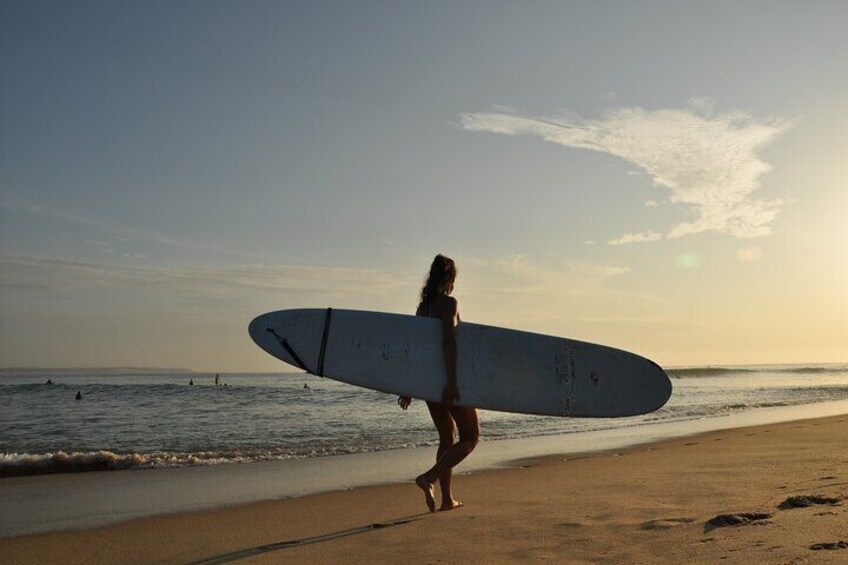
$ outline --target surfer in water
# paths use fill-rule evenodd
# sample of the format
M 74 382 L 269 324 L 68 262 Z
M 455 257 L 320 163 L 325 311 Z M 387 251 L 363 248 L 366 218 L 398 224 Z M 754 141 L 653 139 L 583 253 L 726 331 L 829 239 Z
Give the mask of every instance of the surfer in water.
M 424 493 L 429 511 L 435 512 L 434 484 L 439 481 L 442 499 L 440 510 L 450 510 L 463 506 L 461 502 L 454 499 L 451 492 L 452 469 L 472 452 L 479 440 L 479 426 L 476 408 L 454 405 L 460 398 L 457 386 L 457 352 L 456 327 L 460 320 L 456 298 L 451 296 L 457 273 L 454 261 L 440 254 L 433 259 L 427 281 L 421 292 L 420 301 L 415 315 L 441 319 L 446 376 L 446 382 L 442 394 L 441 402 L 426 401 L 431 417 L 439 434 L 439 444 L 435 465 L 415 479 L 416 484 Z M 412 402 L 411 397 L 398 397 L 398 403 L 405 411 Z M 455 441 L 455 432 L 458 428 L 460 441 Z

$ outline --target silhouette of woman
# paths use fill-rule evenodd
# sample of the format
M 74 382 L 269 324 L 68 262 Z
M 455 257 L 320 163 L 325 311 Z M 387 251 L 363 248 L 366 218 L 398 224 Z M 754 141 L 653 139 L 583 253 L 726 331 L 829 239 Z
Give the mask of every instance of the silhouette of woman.
M 443 346 L 446 375 L 446 381 L 440 402 L 426 401 L 431 417 L 439 434 L 439 444 L 435 465 L 415 479 L 416 484 L 424 493 L 426 503 L 431 513 L 435 511 L 434 483 L 439 481 L 442 499 L 440 510 L 451 510 L 464 505 L 453 498 L 451 491 L 452 469 L 472 452 L 479 440 L 479 426 L 476 408 L 454 405 L 455 401 L 460 400 L 457 384 L 457 354 L 456 327 L 460 320 L 457 301 L 452 295 L 457 272 L 454 260 L 440 254 L 433 259 L 427 281 L 422 290 L 416 315 L 442 319 Z M 405 411 L 412 402 L 411 397 L 398 397 L 398 403 Z M 455 442 L 455 432 L 458 428 L 460 441 Z

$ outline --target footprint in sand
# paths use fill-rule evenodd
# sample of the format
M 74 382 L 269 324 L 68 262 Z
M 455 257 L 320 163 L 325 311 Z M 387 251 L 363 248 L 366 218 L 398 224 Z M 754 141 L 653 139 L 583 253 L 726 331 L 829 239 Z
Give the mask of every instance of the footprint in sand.
M 791 496 L 778 505 L 778 509 L 785 510 L 808 507 L 815 505 L 828 505 L 832 506 L 841 505 L 842 497 L 831 497 L 816 495 L 799 495 L 797 496 Z
M 642 524 L 640 529 L 645 530 L 650 530 L 667 529 L 691 523 L 696 521 L 696 518 L 684 517 L 678 518 L 665 518 L 649 521 Z
M 848 549 L 848 542 L 840 540 L 836 542 L 825 542 L 814 544 L 808 547 L 813 551 L 823 550 L 829 550 Z
M 746 512 L 735 514 L 726 514 L 718 515 L 707 521 L 704 528 L 706 533 L 714 529 L 723 527 L 749 525 L 748 524 L 760 525 L 769 524 L 768 519 L 772 514 L 761 512 Z

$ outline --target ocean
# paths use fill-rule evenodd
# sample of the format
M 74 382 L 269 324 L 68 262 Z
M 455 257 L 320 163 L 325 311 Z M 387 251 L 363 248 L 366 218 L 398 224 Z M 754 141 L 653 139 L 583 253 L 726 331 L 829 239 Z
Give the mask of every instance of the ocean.
M 222 387 L 214 385 L 214 374 L 192 372 L 127 369 L 95 370 L 0 370 L 0 477 L 95 470 L 219 465 L 273 460 L 304 459 L 352 453 L 365 453 L 434 445 L 438 440 L 424 403 L 417 400 L 406 413 L 397 406 L 396 397 L 301 373 L 255 374 L 221 374 Z M 668 404 L 657 412 L 636 417 L 609 419 L 573 419 L 480 411 L 482 441 L 549 436 L 641 426 L 661 422 L 683 422 L 736 414 L 758 408 L 801 405 L 848 399 L 848 364 L 699 367 L 667 369 L 675 388 Z

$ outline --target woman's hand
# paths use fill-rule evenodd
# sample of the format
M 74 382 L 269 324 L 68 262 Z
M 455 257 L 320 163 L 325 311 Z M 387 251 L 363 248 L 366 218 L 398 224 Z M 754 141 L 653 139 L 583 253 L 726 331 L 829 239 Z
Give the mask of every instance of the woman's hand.
M 453 402 L 459 399 L 460 395 L 456 384 L 446 384 L 443 390 L 442 397 L 442 404 L 449 405 L 453 404 Z
M 412 402 L 412 398 L 408 396 L 399 396 L 397 400 L 398 405 L 404 410 L 407 410 L 409 406 L 410 406 Z

